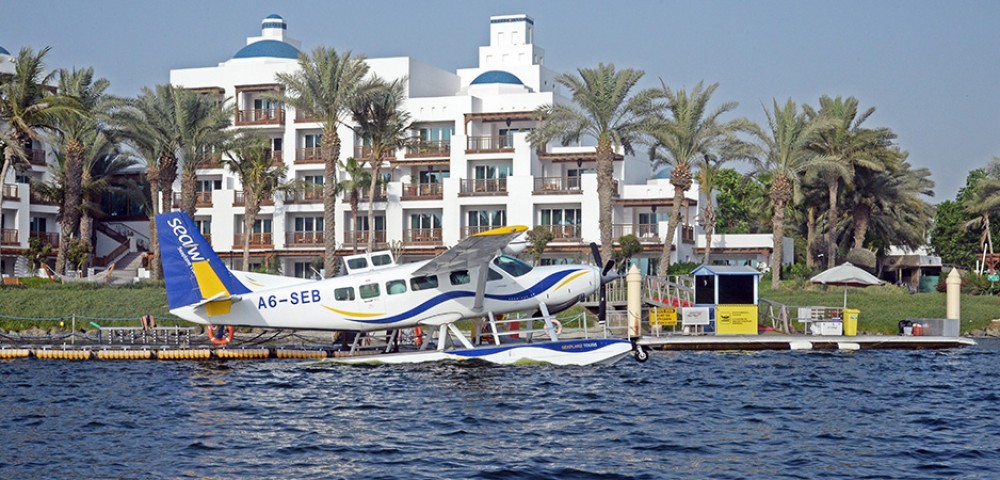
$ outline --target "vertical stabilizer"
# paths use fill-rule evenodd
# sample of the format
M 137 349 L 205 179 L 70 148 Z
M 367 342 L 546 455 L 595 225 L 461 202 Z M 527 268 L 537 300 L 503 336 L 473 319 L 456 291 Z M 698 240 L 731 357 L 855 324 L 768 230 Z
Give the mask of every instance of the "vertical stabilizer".
M 214 299 L 225 299 L 233 295 L 249 293 L 249 289 L 233 276 L 207 242 L 191 219 L 183 212 L 172 212 L 156 215 L 156 225 L 162 259 L 163 271 L 169 306 L 172 309 L 195 304 Z M 206 303 L 207 312 L 210 316 L 229 313 L 231 301 L 223 301 Z

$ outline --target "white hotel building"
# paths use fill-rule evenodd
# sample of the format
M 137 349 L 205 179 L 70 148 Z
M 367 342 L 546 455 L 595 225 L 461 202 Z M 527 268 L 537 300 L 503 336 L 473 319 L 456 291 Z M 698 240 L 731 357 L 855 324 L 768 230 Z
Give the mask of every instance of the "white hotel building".
M 421 140 L 417 146 L 396 152 L 383 170 L 389 177 L 384 189 L 374 200 L 363 198 L 357 220 L 353 219 L 346 196 L 338 196 L 336 234 L 339 254 L 351 254 L 355 238 L 361 250 L 372 234 L 381 249 L 391 244 L 401 248 L 403 261 L 430 258 L 471 233 L 507 224 L 542 225 L 551 228 L 555 238 L 546 248 L 543 262 L 589 259 L 589 242 L 599 241 L 594 144 L 564 147 L 553 144 L 539 150 L 526 141 L 527 132 L 537 125 L 532 112 L 541 105 L 570 102 L 553 81 L 557 73 L 544 67 L 544 51 L 533 43 L 534 23 L 526 14 L 490 17 L 490 45 L 479 48 L 479 66 L 449 72 L 406 57 L 367 59 L 371 73 L 386 79 L 407 77 L 405 109 L 411 114 L 413 136 Z M 321 141 L 321 124 L 262 96 L 264 92 L 281 91 L 274 74 L 296 71 L 300 43 L 287 35 L 287 23 L 276 14 L 263 19 L 261 35 L 252 38 L 230 59 L 215 66 L 171 70 L 169 83 L 235 102 L 234 127 L 254 129 L 271 138 L 274 158 L 288 165 L 291 178 L 321 184 L 324 170 L 317 149 Z M 318 192 L 278 196 L 265 202 L 251 238 L 252 264 L 277 262 L 285 275 L 310 276 L 323 254 L 323 204 Z M 673 191 L 667 170 L 654 173 L 647 158 L 619 156 L 614 163 L 615 187 L 613 212 L 614 238 L 633 233 L 644 244 L 639 266 L 651 273 L 661 253 Z M 235 175 L 214 162 L 200 170 L 196 220 L 218 253 L 235 267 L 241 267 L 243 211 L 241 185 Z M 11 255 L 26 247 L 33 223 L 45 220 L 45 231 L 57 231 L 54 206 L 31 203 L 28 183 L 5 178 L 3 211 L 5 272 L 11 271 Z M 714 262 L 766 263 L 771 250 L 771 235 L 714 235 L 712 257 Z M 695 185 L 689 193 L 673 251 L 674 261 L 700 261 L 704 246 L 699 210 L 706 200 Z M 364 160 L 368 154 L 361 139 L 347 126 L 341 126 L 342 156 Z M 148 223 L 141 218 L 119 217 L 113 229 L 148 235 Z M 96 256 L 117 244 L 98 229 Z M 785 263 L 792 261 L 791 240 L 785 239 Z M 375 209 L 375 225 L 367 225 L 368 209 Z M 8 239 L 8 226 L 19 231 Z M 18 193 L 7 199 L 9 187 Z

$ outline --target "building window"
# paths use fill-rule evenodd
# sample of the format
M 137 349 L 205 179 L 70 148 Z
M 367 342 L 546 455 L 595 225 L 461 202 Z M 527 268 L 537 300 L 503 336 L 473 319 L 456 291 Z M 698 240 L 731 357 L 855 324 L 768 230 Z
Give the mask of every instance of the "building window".
M 581 209 L 577 208 L 578 209 L 542 209 L 540 212 L 540 223 L 543 225 L 581 225 Z
M 442 213 L 415 213 L 410 215 L 410 227 L 415 230 L 434 229 L 442 228 Z
M 467 212 L 467 227 L 478 227 L 484 230 L 507 225 L 505 210 L 471 210 Z
M 197 181 L 195 191 L 198 192 L 211 192 L 215 190 L 222 190 L 222 179 L 214 180 L 206 180 L 202 179 Z
M 294 221 L 294 232 L 320 232 L 324 230 L 324 219 L 320 215 L 315 217 L 296 217 Z
M 428 128 L 419 128 L 419 137 L 422 142 L 449 142 L 454 132 L 454 128 L 428 127 Z
M 211 235 L 211 221 L 204 219 L 196 219 L 194 221 L 199 232 L 203 235 Z
M 253 228 L 253 233 L 272 233 L 272 219 L 266 218 L 268 219 L 257 219 Z M 236 233 L 243 233 L 244 215 L 237 215 L 235 225 Z
M 322 134 L 307 134 L 303 136 L 304 140 L 304 148 L 315 148 L 321 146 Z
M 355 223 L 356 231 L 369 231 L 368 215 L 357 217 Z M 376 215 L 374 218 L 374 231 L 385 231 L 385 217 L 382 215 Z

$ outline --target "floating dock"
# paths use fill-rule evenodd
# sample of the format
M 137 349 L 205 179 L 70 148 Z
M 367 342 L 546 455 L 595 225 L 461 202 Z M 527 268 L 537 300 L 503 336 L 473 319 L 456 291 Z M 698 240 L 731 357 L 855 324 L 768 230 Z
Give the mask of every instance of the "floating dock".
M 963 347 L 977 345 L 973 339 L 963 337 L 870 335 L 848 336 L 776 335 L 772 334 L 764 335 L 674 335 L 658 337 L 641 337 L 636 343 L 648 349 L 673 351 L 682 350 L 722 351 L 729 350 L 856 350 L 895 349 L 939 349 Z

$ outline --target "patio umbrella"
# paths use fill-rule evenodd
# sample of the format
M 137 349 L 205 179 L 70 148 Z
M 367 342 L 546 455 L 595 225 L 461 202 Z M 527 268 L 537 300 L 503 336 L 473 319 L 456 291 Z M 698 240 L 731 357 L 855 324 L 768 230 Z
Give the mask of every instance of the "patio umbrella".
M 811 278 L 812 283 L 850 287 L 850 286 L 863 287 L 882 284 L 878 278 L 864 270 L 855 266 L 848 262 L 845 263 L 822 272 Z M 847 288 L 845 288 L 844 295 L 844 307 L 846 310 L 847 304 Z

